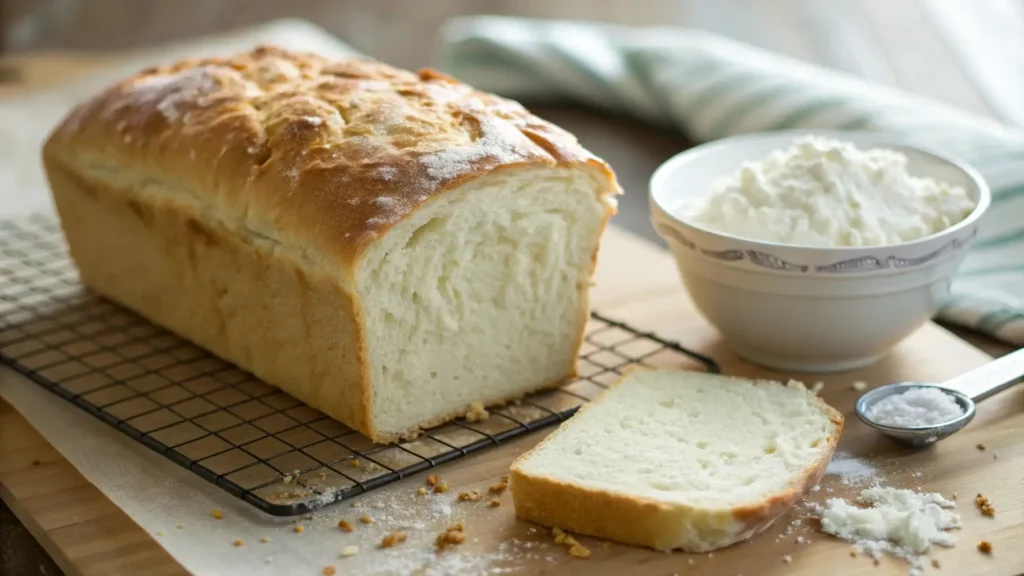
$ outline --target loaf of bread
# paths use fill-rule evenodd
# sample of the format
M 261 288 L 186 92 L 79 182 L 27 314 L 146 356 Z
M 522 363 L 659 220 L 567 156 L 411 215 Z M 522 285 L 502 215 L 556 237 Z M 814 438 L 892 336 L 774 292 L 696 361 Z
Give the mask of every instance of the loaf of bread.
M 250 52 L 219 59 L 196 59 L 143 71 L 112 86 L 74 109 L 50 136 L 43 150 L 45 167 L 70 251 L 84 284 L 380 442 L 407 437 L 476 408 L 506 401 L 571 378 L 589 311 L 588 293 L 600 238 L 620 191 L 611 169 L 566 132 L 530 114 L 517 103 L 481 92 L 435 71 L 408 72 L 367 60 L 336 61 L 262 46 Z
M 532 450 L 514 461 L 509 479 L 517 516 L 561 529 L 666 551 L 706 552 L 741 541 L 765 529 L 817 483 L 825 471 L 843 429 L 843 415 L 801 386 L 680 371 L 633 371 L 585 407 Z

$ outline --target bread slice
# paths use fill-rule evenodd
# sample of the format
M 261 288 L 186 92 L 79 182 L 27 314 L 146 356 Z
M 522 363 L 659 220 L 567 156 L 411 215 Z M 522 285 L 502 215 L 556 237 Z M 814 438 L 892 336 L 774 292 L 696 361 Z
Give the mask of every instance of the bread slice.
M 765 529 L 822 478 L 845 422 L 842 415 L 798 383 L 786 384 L 680 371 L 637 371 L 628 374 L 512 465 L 510 480 L 516 514 L 522 518 L 569 531 L 662 550 L 709 551 L 741 541 Z

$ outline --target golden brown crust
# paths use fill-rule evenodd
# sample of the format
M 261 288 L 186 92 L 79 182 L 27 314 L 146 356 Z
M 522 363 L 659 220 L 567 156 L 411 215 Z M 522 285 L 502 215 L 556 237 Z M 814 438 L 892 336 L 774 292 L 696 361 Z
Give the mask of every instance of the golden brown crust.
M 579 145 L 572 135 L 534 116 L 517 103 L 476 90 L 436 71 L 426 69 L 416 74 L 368 60 L 329 60 L 316 55 L 262 47 L 226 58 L 193 59 L 145 70 L 116 84 L 76 108 L 49 138 L 44 153 L 72 166 L 85 161 L 123 170 L 135 170 L 192 194 L 222 218 L 288 246 L 302 246 L 348 271 L 366 245 L 435 195 L 497 168 L 518 165 L 586 165 L 614 194 L 619 191 L 610 168 Z
M 681 504 L 671 505 L 641 497 L 614 493 L 606 490 L 588 487 L 541 475 L 524 473 L 520 465 L 562 431 L 562 426 L 517 459 L 510 468 L 510 482 L 516 514 L 524 519 L 578 533 L 661 550 L 683 549 L 690 552 L 704 552 L 744 540 L 764 530 L 801 498 L 804 493 L 820 481 L 842 434 L 845 417 L 818 397 L 818 404 L 837 428 L 819 447 L 819 458 L 785 489 L 758 502 L 728 510 L 716 511 L 701 510 Z M 637 367 L 629 370 L 598 397 L 580 409 L 577 418 L 626 379 L 627 374 L 652 369 Z M 719 540 L 702 540 L 692 535 L 703 531 Z M 777 382 L 756 381 L 757 385 L 781 385 Z

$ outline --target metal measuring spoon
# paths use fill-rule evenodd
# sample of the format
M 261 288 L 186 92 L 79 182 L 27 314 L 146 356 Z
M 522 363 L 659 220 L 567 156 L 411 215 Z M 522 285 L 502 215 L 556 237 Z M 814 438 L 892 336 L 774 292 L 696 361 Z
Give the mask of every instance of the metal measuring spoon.
M 943 439 L 965 427 L 975 416 L 975 404 L 1015 384 L 1024 374 L 1024 348 L 991 362 L 942 384 L 907 382 L 893 383 L 876 388 L 862 395 L 856 403 L 856 413 L 862 421 L 894 439 L 914 447 L 922 447 Z M 882 425 L 870 420 L 867 414 L 873 405 L 884 398 L 894 394 L 900 394 L 912 388 L 936 388 L 952 396 L 965 412 L 959 417 L 943 424 L 915 427 L 895 427 Z

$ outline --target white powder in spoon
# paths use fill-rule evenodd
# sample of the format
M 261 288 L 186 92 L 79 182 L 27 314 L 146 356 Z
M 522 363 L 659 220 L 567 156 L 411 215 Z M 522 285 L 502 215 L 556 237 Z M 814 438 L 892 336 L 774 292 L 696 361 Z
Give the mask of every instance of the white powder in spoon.
M 867 411 L 866 415 L 871 421 L 884 426 L 905 428 L 940 425 L 956 419 L 963 415 L 964 410 L 957 402 L 954 397 L 936 388 L 929 387 L 913 388 L 901 393 L 888 396 L 872 405 Z

